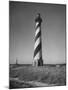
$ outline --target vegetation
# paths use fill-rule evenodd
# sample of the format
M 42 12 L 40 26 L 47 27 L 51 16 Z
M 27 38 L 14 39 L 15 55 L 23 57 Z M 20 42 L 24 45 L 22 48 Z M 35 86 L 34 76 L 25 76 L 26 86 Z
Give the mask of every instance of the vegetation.
M 59 67 L 56 67 L 56 65 L 52 66 L 54 65 L 46 65 L 42 67 L 43 66 L 38 67 L 34 67 L 30 65 L 18 65 L 20 66 L 16 65 L 18 66 L 13 65 L 15 66 L 11 65 L 10 70 L 10 78 L 17 78 L 22 81 L 28 82 L 29 81 L 39 82 L 44 83 L 49 85 L 53 84 L 54 85 L 63 86 L 61 85 L 66 85 L 66 65 L 59 65 Z M 34 86 L 30 84 L 26 84 L 22 82 L 18 82 L 16 81 L 10 80 L 10 88 L 22 88 L 26 87 L 24 88 L 28 87 L 32 87 Z M 42 86 L 41 84 L 40 86 Z

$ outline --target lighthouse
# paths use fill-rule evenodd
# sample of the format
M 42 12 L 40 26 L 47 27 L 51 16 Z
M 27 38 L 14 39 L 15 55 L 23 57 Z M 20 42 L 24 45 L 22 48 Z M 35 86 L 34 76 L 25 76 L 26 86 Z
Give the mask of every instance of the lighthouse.
M 41 31 L 41 27 L 42 19 L 40 15 L 40 13 L 38 13 L 35 20 L 35 40 L 34 49 L 33 62 L 33 66 L 43 66 L 42 53 L 42 42 Z

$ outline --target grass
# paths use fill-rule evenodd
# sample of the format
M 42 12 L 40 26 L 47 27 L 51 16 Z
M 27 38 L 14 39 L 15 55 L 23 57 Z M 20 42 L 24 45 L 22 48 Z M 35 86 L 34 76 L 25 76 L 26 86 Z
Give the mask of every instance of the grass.
M 51 65 L 53 66 L 50 65 L 46 66 L 48 65 L 41 67 L 33 67 L 29 65 L 23 65 L 19 66 L 21 65 L 17 66 L 19 65 L 10 67 L 10 79 L 11 77 L 14 78 L 18 78 L 19 80 L 26 81 L 33 81 L 45 83 L 51 85 L 49 84 L 54 84 L 59 86 L 66 85 L 66 65 L 60 65 L 60 67 L 58 67 Z M 10 89 L 12 85 L 12 88 L 14 88 L 14 86 L 18 88 L 22 87 L 20 88 L 24 87 L 22 88 L 26 87 L 24 88 L 28 87 L 32 87 L 32 85 L 28 84 L 25 85 L 24 83 L 20 83 L 16 81 L 17 82 L 13 81 L 10 81 Z

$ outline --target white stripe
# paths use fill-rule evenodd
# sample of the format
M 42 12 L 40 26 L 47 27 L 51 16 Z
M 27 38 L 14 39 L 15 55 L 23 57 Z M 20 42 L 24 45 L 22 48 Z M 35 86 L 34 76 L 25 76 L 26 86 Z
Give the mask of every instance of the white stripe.
M 37 46 L 38 46 L 41 41 L 41 37 L 39 37 L 36 41 L 34 46 L 34 50 L 35 50 Z
M 36 22 L 36 27 L 39 23 L 40 22 Z
M 36 60 L 41 59 L 39 58 L 43 55 L 41 55 L 41 51 L 39 51 L 34 58 L 34 60 Z
M 35 36 L 40 32 L 40 28 L 39 26 L 36 30 L 35 35 Z

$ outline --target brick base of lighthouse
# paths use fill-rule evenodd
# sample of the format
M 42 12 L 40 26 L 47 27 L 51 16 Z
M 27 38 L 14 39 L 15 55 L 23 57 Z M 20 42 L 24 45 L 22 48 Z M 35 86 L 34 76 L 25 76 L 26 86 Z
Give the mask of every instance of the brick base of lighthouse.
M 33 66 L 43 66 L 43 61 L 44 60 L 40 59 L 38 60 L 37 60 L 33 62 Z

